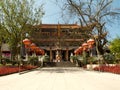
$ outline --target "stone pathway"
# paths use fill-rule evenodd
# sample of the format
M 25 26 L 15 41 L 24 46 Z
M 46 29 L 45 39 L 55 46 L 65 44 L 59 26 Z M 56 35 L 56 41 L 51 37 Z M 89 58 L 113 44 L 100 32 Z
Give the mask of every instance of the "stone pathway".
M 74 67 L 67 67 L 65 68 L 57 67 L 55 68 L 47 68 L 37 69 L 33 71 L 23 73 L 19 75 L 18 73 L 10 75 L 0 77 L 0 90 L 120 90 L 120 75 L 113 74 L 109 73 L 96 72 L 92 71 L 86 71 L 80 68 Z

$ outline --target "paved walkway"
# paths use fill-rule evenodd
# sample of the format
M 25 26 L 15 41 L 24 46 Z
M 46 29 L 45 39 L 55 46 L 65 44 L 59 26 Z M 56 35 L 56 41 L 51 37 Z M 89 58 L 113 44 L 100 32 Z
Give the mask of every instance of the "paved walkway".
M 19 75 L 18 73 L 10 75 L 0 77 L 0 90 L 120 90 L 120 75 L 113 74 L 109 73 L 103 73 L 90 71 L 86 71 L 79 68 L 62 68 L 58 67 L 60 68 L 45 68 L 39 69 L 29 72 Z

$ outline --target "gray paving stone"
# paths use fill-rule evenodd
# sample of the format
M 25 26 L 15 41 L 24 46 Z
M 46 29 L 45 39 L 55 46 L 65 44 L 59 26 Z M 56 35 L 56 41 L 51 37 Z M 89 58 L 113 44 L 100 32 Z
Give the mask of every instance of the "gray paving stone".
M 0 90 L 120 90 L 120 75 L 113 74 L 109 73 L 96 72 L 92 71 L 86 71 L 80 68 L 74 67 L 56 67 L 52 68 L 47 68 L 37 69 L 33 71 L 24 73 L 19 75 L 18 73 L 6 76 L 4 76 L 0 77 Z

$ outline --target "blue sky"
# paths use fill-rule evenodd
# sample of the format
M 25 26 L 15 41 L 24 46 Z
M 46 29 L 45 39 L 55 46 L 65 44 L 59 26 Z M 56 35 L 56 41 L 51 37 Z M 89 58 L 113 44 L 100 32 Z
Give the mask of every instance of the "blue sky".
M 60 16 L 61 11 L 59 7 L 55 4 L 55 0 L 36 0 L 36 1 L 38 5 L 42 3 L 44 3 L 44 8 L 45 14 L 43 18 L 42 19 L 42 23 L 47 24 L 55 24 L 59 22 L 59 23 L 63 23 L 63 20 L 61 20 L 61 14 Z M 107 26 L 110 32 L 109 31 L 108 39 L 111 40 L 118 36 L 120 37 L 120 24 L 119 26 L 120 23 L 120 22 L 118 23 L 119 22 L 116 22 L 111 25 L 113 26 Z M 120 7 L 120 0 L 114 0 L 113 5 L 114 8 L 116 8 Z

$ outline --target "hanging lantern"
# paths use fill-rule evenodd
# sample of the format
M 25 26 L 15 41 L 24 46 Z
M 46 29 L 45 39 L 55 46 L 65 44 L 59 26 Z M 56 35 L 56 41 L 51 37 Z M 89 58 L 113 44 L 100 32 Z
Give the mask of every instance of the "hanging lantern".
M 83 47 L 80 46 L 78 49 L 80 50 L 78 51 L 82 51 Z
M 38 53 L 40 49 L 39 47 L 35 47 L 35 53 Z
M 35 47 L 35 51 L 38 51 L 40 48 L 39 47 Z
M 87 42 L 89 46 L 88 47 L 88 48 L 92 48 L 94 43 L 95 43 L 94 39 L 89 39 Z
M 29 48 L 29 47 L 31 43 L 31 41 L 30 40 L 26 38 L 26 39 L 23 40 L 24 45 L 25 43 L 25 48 Z
M 44 55 L 45 55 L 45 51 L 43 50 L 41 50 L 41 54 Z
M 77 49 L 73 52 L 77 55 L 79 54 L 79 49 Z
M 37 52 L 39 54 L 37 55 L 42 55 L 41 50 L 40 48 Z
M 95 43 L 94 39 L 90 39 L 86 42 L 89 44 L 93 44 L 92 45 Z
M 26 38 L 26 39 L 23 40 L 23 43 L 26 45 L 30 45 L 31 43 L 31 41 L 30 40 Z
M 83 47 L 81 46 L 77 49 L 79 49 L 79 54 L 81 54 L 82 53 Z
M 30 46 L 31 50 L 33 50 L 34 51 L 36 47 L 36 46 L 33 42 Z
M 82 46 L 84 51 L 87 50 L 88 44 L 87 43 L 83 43 Z

